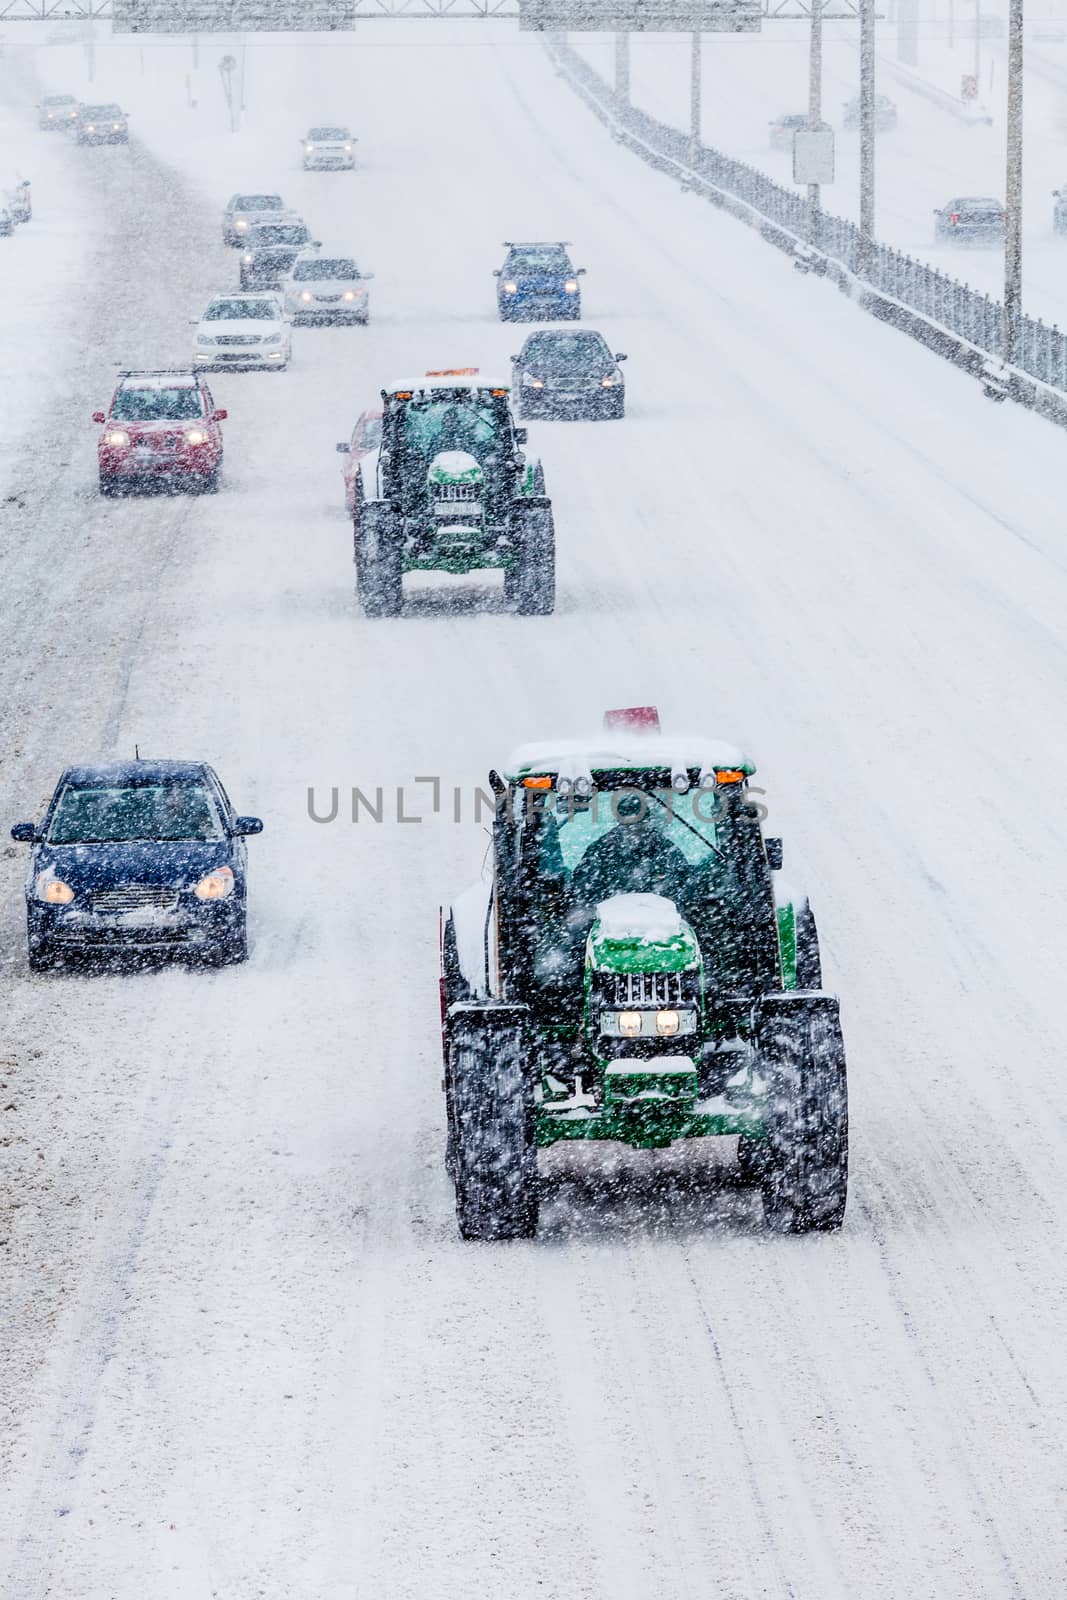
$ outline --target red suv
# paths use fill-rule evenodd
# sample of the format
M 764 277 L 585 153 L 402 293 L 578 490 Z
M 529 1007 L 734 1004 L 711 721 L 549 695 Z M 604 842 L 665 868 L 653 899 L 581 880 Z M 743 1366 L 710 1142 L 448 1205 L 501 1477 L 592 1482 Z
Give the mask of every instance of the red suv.
M 221 423 L 228 413 L 215 407 L 208 387 L 199 374 L 185 370 L 121 373 L 108 413 L 94 412 L 93 422 L 106 424 L 98 443 L 100 492 L 110 496 L 151 480 L 176 487 L 211 492 L 218 490 L 223 454 Z

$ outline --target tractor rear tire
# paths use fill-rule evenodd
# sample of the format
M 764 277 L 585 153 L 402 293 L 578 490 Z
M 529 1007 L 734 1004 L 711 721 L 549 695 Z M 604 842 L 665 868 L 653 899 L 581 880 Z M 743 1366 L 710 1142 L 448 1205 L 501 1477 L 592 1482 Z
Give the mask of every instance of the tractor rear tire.
M 484 1011 L 470 1017 L 456 1016 L 450 1027 L 448 1072 L 450 1149 L 459 1231 L 464 1240 L 491 1241 L 534 1237 L 537 1230 L 539 1207 L 532 1079 L 529 1070 L 529 1043 L 525 1027 L 518 1021 L 487 1025 Z
M 357 595 L 368 618 L 397 617 L 402 611 L 402 559 L 399 518 L 389 505 L 380 501 L 362 501 L 359 505 L 354 537 L 357 584 Z
M 761 1070 L 768 1078 L 767 1138 L 757 1163 L 766 1223 L 773 1232 L 784 1234 L 834 1231 L 842 1225 L 847 1201 L 848 1163 L 848 1108 L 845 1051 L 836 1004 L 828 997 L 819 997 L 822 1003 L 768 1006 L 757 1030 Z
M 551 503 L 544 495 L 526 497 L 515 502 L 511 517 L 511 536 L 517 564 L 505 574 L 505 597 L 521 616 L 544 616 L 553 614 L 556 594 L 554 526 Z

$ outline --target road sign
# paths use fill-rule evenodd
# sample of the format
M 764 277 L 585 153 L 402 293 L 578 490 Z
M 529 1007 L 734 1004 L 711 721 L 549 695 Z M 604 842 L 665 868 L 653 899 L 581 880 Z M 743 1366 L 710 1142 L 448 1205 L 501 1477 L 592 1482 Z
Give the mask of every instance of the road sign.
M 763 0 L 519 0 L 519 30 L 561 32 L 755 32 L 760 30 L 763 16 Z
M 793 182 L 800 185 L 825 185 L 834 182 L 834 135 L 832 127 L 825 126 L 817 128 L 798 129 L 794 134 L 793 149 Z

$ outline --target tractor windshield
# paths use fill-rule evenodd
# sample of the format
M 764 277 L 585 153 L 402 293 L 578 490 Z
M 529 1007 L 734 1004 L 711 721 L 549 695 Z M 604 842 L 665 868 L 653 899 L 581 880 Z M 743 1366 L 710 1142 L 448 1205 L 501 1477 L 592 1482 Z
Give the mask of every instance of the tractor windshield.
M 406 446 L 429 458 L 445 450 L 461 450 L 477 455 L 492 443 L 498 432 L 498 420 L 491 405 L 451 399 L 440 399 L 424 403 L 412 402 L 407 406 L 404 416 L 404 437 Z

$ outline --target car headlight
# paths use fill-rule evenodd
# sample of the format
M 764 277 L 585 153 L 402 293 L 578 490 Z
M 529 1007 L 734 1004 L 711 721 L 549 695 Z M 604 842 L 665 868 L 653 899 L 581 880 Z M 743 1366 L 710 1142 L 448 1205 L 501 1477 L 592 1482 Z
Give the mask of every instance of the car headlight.
M 120 131 L 120 124 L 116 123 L 113 126 L 113 131 Z
M 110 446 L 118 448 L 128 446 L 130 441 L 128 433 L 120 429 L 111 429 L 105 435 L 105 442 Z
M 230 866 L 220 866 L 202 877 L 194 887 L 194 896 L 203 901 L 217 901 L 228 897 L 233 891 L 235 884 L 234 874 Z
M 234 227 L 238 230 L 243 230 L 247 228 L 248 224 L 247 219 L 239 218 L 235 220 Z
M 608 388 L 614 386 L 616 379 L 611 376 L 607 376 L 601 379 L 601 386 Z
M 532 376 L 527 373 L 523 373 L 521 381 L 522 385 L 539 389 L 544 387 L 544 380 Z
M 248 252 L 244 254 L 243 259 L 244 264 L 251 264 L 254 258 L 252 253 Z
M 51 869 L 46 869 L 37 875 L 35 882 L 35 895 L 41 902 L 57 905 L 68 905 L 76 898 L 73 889 L 67 884 L 52 873 Z
M 312 294 L 308 291 L 303 291 L 300 295 L 300 299 L 305 302 L 310 302 L 312 299 Z
M 208 441 L 208 436 L 207 432 L 201 429 L 192 428 L 185 431 L 184 436 L 185 442 L 190 445 L 202 445 Z
M 342 298 L 347 301 L 353 301 L 357 298 L 355 292 L 350 290 L 351 291 L 345 291 Z
M 517 292 L 518 286 L 516 282 L 508 280 L 502 284 L 503 290 L 507 293 L 513 293 Z
M 313 153 L 315 148 L 311 143 L 306 146 L 306 153 Z
M 351 153 L 352 146 L 348 144 L 343 146 L 344 153 Z
M 87 132 L 91 133 L 95 132 L 95 125 L 87 125 Z
M 577 293 L 579 285 L 575 279 L 570 279 L 565 282 L 564 287 L 566 293 Z
M 618 1027 L 620 1035 L 624 1037 L 635 1037 L 640 1035 L 642 1030 L 642 1020 L 641 1013 L 636 1011 L 623 1011 L 618 1014 Z

